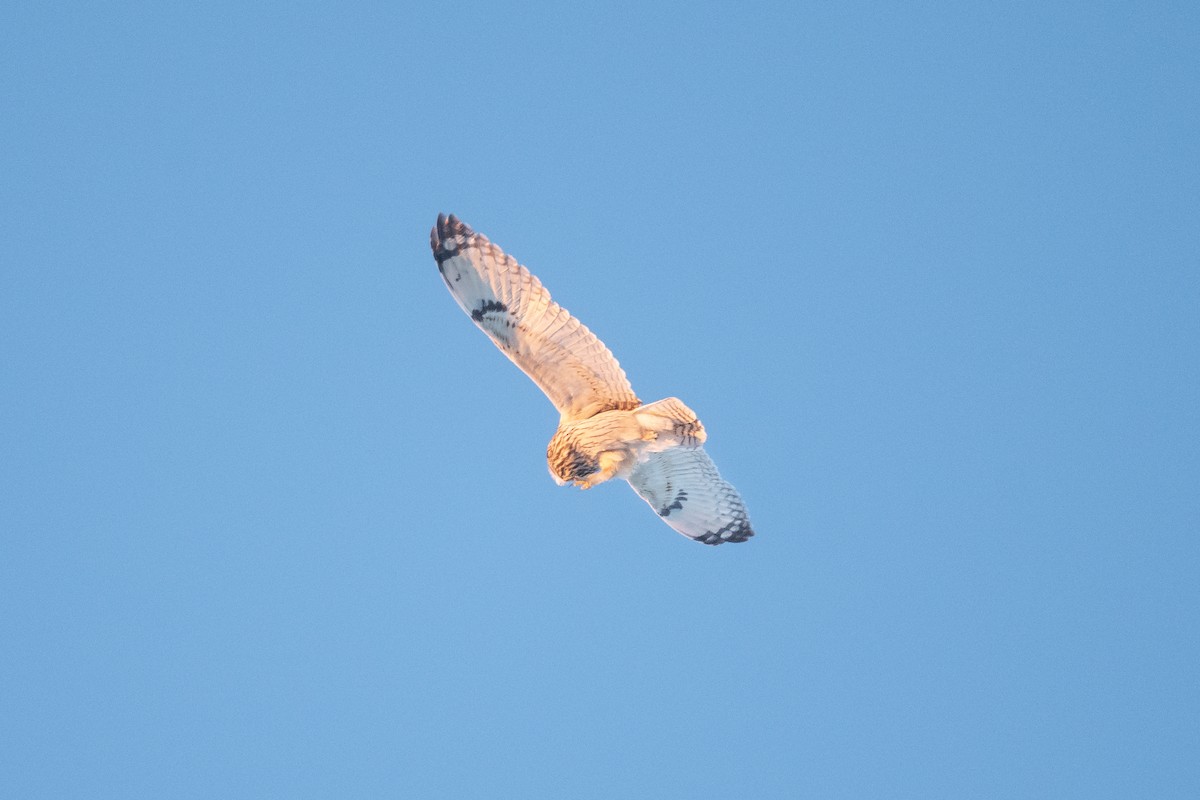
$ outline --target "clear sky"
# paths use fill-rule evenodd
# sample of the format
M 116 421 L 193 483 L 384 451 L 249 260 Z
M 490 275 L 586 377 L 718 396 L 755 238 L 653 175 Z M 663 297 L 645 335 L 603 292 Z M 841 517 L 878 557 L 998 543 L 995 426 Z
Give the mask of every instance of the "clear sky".
M 1200 378 L 1200 12 L 1196 3 L 544 4 L 8 4 L 0 14 L 0 642 L 0 796 L 11 798 L 516 797 L 1114 798 L 1200 797 Z M 471 325 L 442 285 L 427 243 L 437 212 L 454 212 L 528 265 L 617 355 L 643 400 L 679 395 L 707 424 L 713 458 L 746 498 L 758 536 L 747 544 L 703 547 L 670 531 L 622 482 L 584 493 L 552 483 L 543 454 L 558 417 L 543 396 Z

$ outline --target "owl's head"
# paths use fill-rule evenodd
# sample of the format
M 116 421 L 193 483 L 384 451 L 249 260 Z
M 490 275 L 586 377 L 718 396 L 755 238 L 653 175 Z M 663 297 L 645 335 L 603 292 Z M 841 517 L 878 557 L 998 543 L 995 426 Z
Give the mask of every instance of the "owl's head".
M 548 445 L 547 458 L 549 471 L 559 486 L 575 481 L 582 480 L 598 471 L 600 467 L 597 458 L 581 449 L 576 436 L 572 435 L 571 426 L 562 426 L 555 434 Z

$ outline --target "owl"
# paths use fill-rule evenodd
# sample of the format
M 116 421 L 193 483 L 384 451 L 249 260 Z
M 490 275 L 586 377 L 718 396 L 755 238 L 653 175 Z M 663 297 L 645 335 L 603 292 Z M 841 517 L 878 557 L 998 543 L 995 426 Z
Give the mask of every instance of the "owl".
M 549 470 L 556 482 L 588 489 L 616 477 L 626 480 L 668 526 L 690 539 L 710 545 L 745 541 L 754 535 L 744 503 L 735 488 L 722 478 L 705 450 L 706 430 L 693 411 L 674 396 L 643 405 L 611 351 L 586 327 L 555 302 L 534 274 L 454 216 L 439 215 L 430 238 L 433 255 L 445 284 L 461 308 L 510 360 L 531 378 L 560 413 L 559 425 L 546 450 Z

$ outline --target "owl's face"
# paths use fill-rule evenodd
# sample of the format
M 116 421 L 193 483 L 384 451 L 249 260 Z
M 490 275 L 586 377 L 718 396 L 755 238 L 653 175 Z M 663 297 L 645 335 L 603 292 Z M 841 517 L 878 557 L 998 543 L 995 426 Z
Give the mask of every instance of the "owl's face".
M 600 470 L 598 459 L 573 446 L 564 436 L 556 435 L 551 441 L 547 451 L 547 459 L 551 474 L 559 485 L 583 480 Z

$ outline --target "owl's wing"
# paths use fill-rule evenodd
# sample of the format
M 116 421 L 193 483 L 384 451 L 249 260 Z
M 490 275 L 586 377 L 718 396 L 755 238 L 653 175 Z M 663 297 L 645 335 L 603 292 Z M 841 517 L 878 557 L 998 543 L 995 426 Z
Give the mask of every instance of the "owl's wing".
M 531 377 L 559 411 L 564 421 L 583 419 L 611 409 L 630 410 L 641 405 L 618 362 L 600 340 L 556 302 L 535 276 L 496 246 L 453 216 L 440 215 L 431 233 L 431 247 L 445 283 L 463 310 L 521 370 Z
M 702 447 L 680 446 L 651 454 L 631 472 L 627 480 L 636 492 L 674 529 L 683 535 L 706 544 L 715 545 L 727 542 L 742 542 L 754 535 L 745 506 L 737 490 L 720 476 L 714 463 Z

